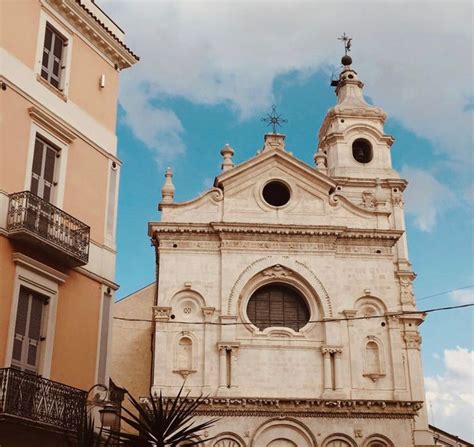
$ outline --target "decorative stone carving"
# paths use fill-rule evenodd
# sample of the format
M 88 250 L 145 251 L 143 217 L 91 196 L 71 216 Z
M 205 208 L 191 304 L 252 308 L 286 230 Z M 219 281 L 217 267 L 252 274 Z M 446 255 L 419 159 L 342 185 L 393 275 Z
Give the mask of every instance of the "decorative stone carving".
M 169 320 L 171 312 L 171 307 L 155 306 L 153 308 L 153 318 L 156 322 Z
M 403 337 L 407 347 L 407 349 L 413 349 L 420 350 L 422 339 L 421 335 L 417 332 L 412 332 L 408 333 L 405 333 Z
M 292 271 L 284 267 L 279 264 L 276 264 L 276 265 L 267 269 L 262 272 L 262 275 L 274 278 L 282 278 L 294 275 Z
M 321 348 L 321 352 L 324 354 L 328 353 L 331 354 L 342 353 L 342 347 L 336 346 L 322 346 Z
M 401 191 L 400 188 L 393 188 L 392 191 L 392 204 L 395 206 L 403 207 L 403 196 Z
M 409 278 L 404 277 L 406 278 L 400 278 L 401 297 L 401 301 L 402 303 L 415 304 L 415 296 L 413 290 L 412 280 Z
M 362 201 L 361 205 L 367 208 L 375 208 L 375 200 L 374 195 L 372 192 L 368 191 L 364 191 L 363 193 L 362 191 Z
M 352 418 L 357 416 L 381 418 L 413 417 L 423 406 L 423 402 L 419 401 L 385 400 L 361 400 L 339 399 L 286 399 L 214 397 L 207 397 L 202 405 L 196 410 L 196 414 L 216 416 L 240 416 L 277 417 L 283 414 L 287 417 L 299 417 L 303 418 L 331 416 L 337 415 L 342 418 Z M 142 402 L 147 402 L 150 398 L 145 398 Z

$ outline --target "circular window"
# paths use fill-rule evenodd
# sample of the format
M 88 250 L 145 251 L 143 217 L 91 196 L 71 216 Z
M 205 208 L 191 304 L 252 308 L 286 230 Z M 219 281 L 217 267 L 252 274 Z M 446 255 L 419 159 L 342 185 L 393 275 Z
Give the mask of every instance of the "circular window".
M 369 163 L 373 157 L 373 153 L 372 146 L 368 140 L 361 138 L 354 140 L 352 146 L 352 150 L 354 159 L 360 163 Z
M 301 328 L 306 325 L 310 317 L 310 311 L 304 298 L 297 290 L 290 286 L 278 283 L 274 283 L 260 288 L 253 294 L 248 303 L 247 308 L 247 315 L 251 322 L 261 330 L 270 327 L 287 327 L 297 331 Z
M 288 186 L 282 182 L 278 181 L 271 181 L 264 186 L 262 193 L 264 200 L 269 204 L 276 207 L 281 207 L 288 203 L 290 196 L 290 191 Z

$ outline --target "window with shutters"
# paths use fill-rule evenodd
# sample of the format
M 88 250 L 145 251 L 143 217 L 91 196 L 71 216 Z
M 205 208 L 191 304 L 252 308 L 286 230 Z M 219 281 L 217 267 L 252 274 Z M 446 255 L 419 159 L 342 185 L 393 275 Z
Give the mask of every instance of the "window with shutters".
M 41 77 L 43 78 L 53 86 L 59 90 L 62 90 L 62 75 L 64 68 L 65 52 L 65 48 L 67 45 L 67 39 L 48 23 L 46 24 L 41 65 Z
M 37 133 L 35 140 L 30 191 L 49 202 L 53 201 L 53 189 L 55 185 L 56 160 L 59 156 L 60 151 L 55 146 L 39 135 Z
M 247 308 L 247 315 L 251 322 L 261 330 L 271 327 L 287 327 L 297 331 L 307 324 L 310 318 L 310 312 L 305 299 L 296 289 L 288 285 L 280 283 L 274 283 L 260 288 L 253 294 L 248 303 Z
M 38 372 L 38 366 L 40 355 L 41 344 L 43 340 L 42 336 L 44 308 L 48 301 L 48 297 L 31 290 L 21 285 L 19 294 L 13 343 L 12 360 L 12 367 L 34 373 Z

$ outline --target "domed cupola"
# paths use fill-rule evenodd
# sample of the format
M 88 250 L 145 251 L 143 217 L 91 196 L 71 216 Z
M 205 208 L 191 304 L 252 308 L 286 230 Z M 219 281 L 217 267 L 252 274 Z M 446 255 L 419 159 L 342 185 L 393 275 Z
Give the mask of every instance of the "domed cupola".
M 346 55 L 341 58 L 342 68 L 337 81 L 332 81 L 332 85 L 336 87 L 337 104 L 329 110 L 324 120 L 319 133 L 318 157 L 326 156 L 324 169 L 330 177 L 383 178 L 398 177 L 396 172 L 392 170 L 390 148 L 394 140 L 391 136 L 384 133 L 384 125 L 387 115 L 381 108 L 373 106 L 367 103 L 363 95 L 363 89 L 364 85 L 357 73 L 352 67 L 352 58 L 348 56 L 346 47 Z M 322 167 L 320 162 L 317 167 Z

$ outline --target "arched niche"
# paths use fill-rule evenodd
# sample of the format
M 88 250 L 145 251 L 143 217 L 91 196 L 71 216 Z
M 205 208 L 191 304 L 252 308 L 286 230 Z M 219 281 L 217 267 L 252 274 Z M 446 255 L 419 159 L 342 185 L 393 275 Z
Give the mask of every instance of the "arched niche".
M 357 316 L 360 317 L 360 316 L 367 317 L 382 316 L 386 313 L 387 309 L 384 302 L 379 298 L 369 295 L 358 298 L 355 303 L 354 308 L 357 312 Z
M 196 372 L 197 368 L 198 345 L 198 341 L 195 335 L 187 331 L 181 331 L 175 336 L 174 345 L 174 363 L 173 372 L 180 374 L 185 380 L 189 374 Z
M 184 288 L 175 293 L 171 298 L 168 305 L 171 307 L 171 313 L 177 321 L 203 321 L 203 308 L 206 308 L 206 302 L 202 294 L 190 288 Z
M 256 431 L 249 446 L 252 447 L 315 447 L 317 446 L 316 442 L 311 433 L 304 424 L 294 419 L 272 419 L 262 424 Z
M 308 288 L 320 309 L 319 308 L 321 318 L 333 316 L 332 304 L 328 293 L 320 280 L 314 272 L 303 262 L 286 256 L 278 255 L 270 255 L 257 259 L 250 264 L 240 273 L 230 291 L 227 306 L 227 315 L 237 315 L 241 304 L 239 298 L 244 296 L 249 297 L 248 292 L 252 293 L 263 281 L 259 282 L 258 276 L 268 269 L 278 266 L 294 273 L 293 277 L 290 275 L 285 278 L 291 285 L 292 283 L 298 287 L 302 286 Z M 273 280 L 280 279 L 276 271 Z M 273 279 L 267 276 L 268 281 Z M 294 278 L 299 278 L 295 282 Z

